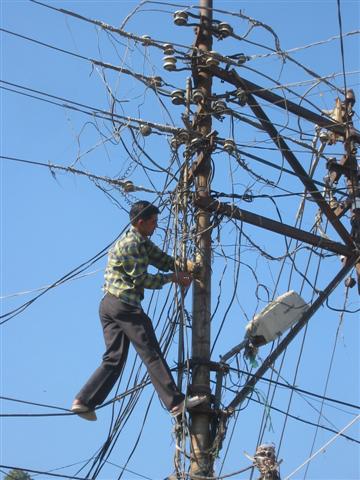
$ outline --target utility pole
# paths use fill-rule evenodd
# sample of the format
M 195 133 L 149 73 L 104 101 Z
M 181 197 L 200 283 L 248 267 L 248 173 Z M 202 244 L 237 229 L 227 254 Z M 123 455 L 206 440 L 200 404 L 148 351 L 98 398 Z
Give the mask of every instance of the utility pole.
M 184 365 L 184 332 L 187 325 L 184 318 L 184 291 L 180 291 L 178 366 L 178 388 L 182 390 L 184 369 L 192 370 L 188 393 L 207 395 L 209 401 L 189 411 L 189 429 L 184 430 L 188 416 L 178 419 L 175 429 L 177 445 L 175 456 L 176 473 L 167 479 L 209 480 L 214 478 L 214 457 L 221 449 L 230 419 L 243 403 L 252 396 L 256 385 L 273 366 L 343 280 L 349 289 L 357 283 L 349 274 L 356 267 L 360 294 L 360 172 L 357 160 L 357 149 L 360 142 L 360 133 L 353 125 L 355 93 L 347 88 L 344 70 L 345 100 L 336 99 L 335 110 L 315 112 L 278 94 L 271 88 L 253 83 L 242 76 L 241 64 L 260 56 L 240 53 L 227 56 L 212 51 L 213 34 L 219 41 L 227 37 L 244 41 L 252 29 L 260 26 L 275 34 L 268 26 L 239 12 L 224 12 L 250 21 L 251 26 L 244 38 L 237 34 L 230 25 L 213 17 L 213 0 L 199 0 L 199 15 L 191 13 L 192 6 L 174 13 L 174 24 L 187 25 L 189 16 L 195 23 L 195 39 L 191 48 L 180 44 L 164 43 L 147 35 L 136 35 L 123 28 L 138 7 L 126 19 L 120 28 L 62 9 L 31 0 L 35 3 L 94 25 L 98 28 L 118 35 L 140 46 L 156 48 L 165 54 L 163 68 L 169 72 L 187 70 L 191 63 L 192 79 L 187 79 L 185 95 L 183 89 L 167 90 L 172 85 L 159 76 L 150 76 L 98 60 L 75 55 L 96 66 L 130 76 L 158 95 L 163 95 L 175 105 L 186 105 L 185 113 L 182 117 L 185 129 L 115 113 L 115 108 L 110 112 L 69 101 L 69 103 L 86 109 L 78 111 L 109 121 L 121 130 L 129 127 L 134 148 L 134 155 L 123 145 L 132 162 L 139 163 L 137 149 L 148 156 L 134 132 L 146 137 L 154 130 L 159 134 L 173 135 L 170 143 L 174 152 L 183 145 L 185 161 L 180 169 L 181 177 L 176 192 L 180 195 L 171 204 L 177 208 L 176 220 L 182 219 L 181 269 L 186 269 L 187 239 L 195 238 L 196 262 L 202 266 L 193 284 L 192 347 L 190 365 Z M 296 241 L 320 257 L 340 255 L 344 258 L 337 274 L 320 287 L 315 283 L 307 282 L 313 291 L 312 299 L 290 326 L 279 320 L 280 315 L 273 315 L 274 320 L 267 320 L 268 339 L 247 328 L 245 338 L 216 362 L 211 362 L 211 302 L 212 214 L 216 220 L 215 225 L 225 217 L 232 221 L 255 226 Z M 245 152 L 245 156 L 297 178 L 304 192 L 302 206 L 309 196 L 317 205 L 320 213 L 339 238 L 334 240 L 321 232 L 304 230 L 255 212 L 238 207 L 234 201 L 263 197 L 271 199 L 271 195 L 252 195 L 248 187 L 245 191 L 228 193 L 211 191 L 212 153 L 215 148 L 236 160 L 238 167 L 268 186 L 275 184 L 262 175 L 257 174 L 245 162 L 240 162 L 240 150 L 235 138 L 221 139 L 212 127 L 212 116 L 222 121 L 227 117 L 238 119 L 267 134 L 277 149 L 282 161 L 280 165 Z M 245 358 L 255 358 L 257 349 L 278 339 L 280 335 L 284 335 L 255 372 L 237 369 L 245 376 L 240 378 L 230 402 L 221 401 L 222 387 L 226 387 L 225 376 L 230 373 L 230 360 L 242 352 Z M 280 480 L 279 467 L 274 444 L 259 444 L 252 459 L 254 467 L 262 474 L 259 480 Z M 312 170 L 308 173 L 286 140 L 311 149 L 317 156 L 326 158 L 328 174 L 323 183 L 313 179 Z M 135 185 L 132 180 L 97 176 L 71 167 L 48 165 L 51 169 L 66 171 L 122 189 L 125 194 L 142 191 L 160 196 L 174 192 L 159 192 Z M 286 136 L 287 129 L 297 132 L 291 127 L 290 114 L 314 124 L 317 135 L 311 147 L 306 139 L 300 142 Z M 89 472 L 96 476 L 114 445 L 124 411 L 123 407 L 100 456 L 96 458 Z M 343 141 L 345 152 L 341 159 L 327 158 L 324 147 Z M 348 198 L 336 201 L 337 184 L 341 176 L 346 176 Z M 270 116 L 274 108 L 285 110 L 288 117 L 286 125 L 274 123 Z M 189 199 L 195 212 L 195 237 L 187 225 Z M 212 94 L 213 77 L 228 85 L 232 89 Z M 276 41 L 276 49 L 268 49 L 284 60 L 291 60 L 289 53 L 282 51 Z M 217 372 L 215 396 L 211 397 L 210 370 Z M 143 387 L 143 383 L 114 398 L 119 400 Z M 6 32 L 51 48 L 55 47 L 12 32 Z M 292 92 L 286 86 L 264 74 L 282 90 Z M 317 79 L 313 86 L 326 79 L 303 67 Z M 350 218 L 351 232 L 342 219 L 348 211 Z M 4 323 L 23 309 L 6 313 Z M 287 246 L 285 258 L 297 255 L 297 247 L 292 253 Z M 298 309 L 285 301 L 286 313 Z M 190 474 L 188 470 L 188 435 L 190 439 Z M 232 203 L 220 202 L 219 197 L 232 198 Z M 176 64 L 179 59 L 186 66 L 177 69 Z M 305 281 L 309 270 L 307 266 L 304 274 L 299 271 Z M 321 148 L 315 148 L 319 138 L 322 143 Z M 123 176 L 131 175 L 131 165 Z M 239 107 L 247 108 L 243 114 L 239 113 Z M 234 477 L 239 471 L 222 477 Z M 287 162 L 290 169 L 283 167 L 283 161 Z M 192 105 L 198 105 L 193 115 Z M 272 287 L 266 290 L 270 298 Z M 166 171 L 175 179 L 170 168 Z M 25 91 L 37 92 L 22 86 Z M 277 291 L 281 275 L 273 293 Z M 289 190 L 288 195 L 299 195 Z M 264 48 L 268 46 L 250 42 Z M 230 178 L 233 188 L 237 184 Z M 69 54 L 75 53 L 55 48 Z M 301 97 L 301 104 L 308 93 Z M 300 132 L 307 133 L 299 125 Z M 269 407 L 267 399 L 263 406 Z M 252 275 L 257 280 L 256 270 Z
M 210 354 L 211 285 L 211 243 L 210 212 L 196 207 L 197 257 L 196 261 L 202 265 L 201 273 L 198 279 L 194 282 L 193 293 L 192 355 L 192 362 L 193 368 L 191 389 L 195 393 L 205 393 L 210 395 L 210 372 L 209 368 Z M 199 51 L 193 67 L 193 86 L 203 93 L 203 101 L 199 104 L 196 121 L 196 129 L 203 138 L 208 136 L 211 132 L 212 118 L 208 113 L 211 107 L 211 98 L 212 76 L 208 68 L 200 68 L 205 64 L 203 52 L 212 51 L 212 35 L 211 31 L 212 19 L 212 0 L 200 0 L 200 23 L 196 30 L 195 46 Z M 191 446 L 190 475 L 192 479 L 198 476 L 213 476 L 213 467 L 209 452 L 210 444 L 210 409 L 198 407 L 197 411 L 192 411 L 190 415 L 190 440 Z M 210 195 L 211 153 L 211 146 L 204 143 L 198 153 L 197 160 L 198 168 L 195 177 L 195 191 L 198 198 L 208 199 Z

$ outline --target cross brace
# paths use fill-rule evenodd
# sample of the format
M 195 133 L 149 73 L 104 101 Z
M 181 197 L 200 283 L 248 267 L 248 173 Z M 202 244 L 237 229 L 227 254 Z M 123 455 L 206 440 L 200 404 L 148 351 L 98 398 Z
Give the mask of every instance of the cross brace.
M 251 82 L 243 79 L 237 74 L 235 70 L 227 71 L 213 66 L 210 70 L 212 74 L 226 81 L 246 90 L 248 103 L 250 107 L 260 121 L 262 127 L 269 135 L 279 149 L 301 181 L 304 185 L 343 241 L 350 247 L 353 247 L 354 243 L 350 235 L 328 204 L 316 186 L 314 182 L 309 176 L 291 150 L 285 141 L 255 99 L 251 92 L 281 107 L 286 106 L 287 109 L 301 116 L 307 115 L 307 118 L 322 124 L 326 121 L 326 127 L 338 133 L 345 135 L 345 126 L 322 117 L 300 106 L 286 100 L 279 96 L 259 87 Z
M 211 198 L 200 198 L 195 200 L 194 204 L 199 207 L 205 210 L 218 213 L 234 219 L 239 220 L 286 236 L 332 252 L 338 254 L 348 257 L 354 254 L 353 250 L 347 246 L 291 226 L 251 212 L 244 210 L 233 205 L 220 202 Z
M 320 209 L 326 216 L 338 234 L 347 245 L 353 246 L 353 241 L 350 235 L 328 204 L 316 186 L 313 180 L 311 179 L 293 153 L 283 138 L 278 132 L 269 119 L 263 110 L 252 95 L 248 94 L 249 105 L 252 110 L 259 119 L 265 131 L 267 131 L 271 138 L 281 151 L 283 155 L 300 179 L 315 201 L 318 205 Z
M 305 108 L 278 95 L 239 76 L 234 69 L 229 71 L 215 67 L 211 67 L 212 74 L 225 81 L 232 84 L 238 88 L 243 88 L 246 92 L 250 93 L 294 114 L 322 127 L 343 136 L 346 136 L 346 125 L 335 122 L 331 119 L 324 117 Z M 360 143 L 360 132 L 354 128 L 352 130 L 352 136 L 356 142 Z
M 319 295 L 308 309 L 303 314 L 301 318 L 298 322 L 283 340 L 279 344 L 275 349 L 265 360 L 261 366 L 235 397 L 226 409 L 228 415 L 232 414 L 237 406 L 239 406 L 244 400 L 253 390 L 256 384 L 270 367 L 287 347 L 290 343 L 301 330 L 339 284 L 345 277 L 359 259 L 359 256 L 352 256 L 329 284 Z

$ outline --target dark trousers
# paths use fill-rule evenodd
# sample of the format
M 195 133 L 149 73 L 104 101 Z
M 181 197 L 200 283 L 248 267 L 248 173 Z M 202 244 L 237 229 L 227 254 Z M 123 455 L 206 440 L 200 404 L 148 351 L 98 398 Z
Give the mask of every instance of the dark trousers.
M 103 329 L 106 348 L 101 365 L 96 370 L 81 390 L 75 397 L 83 403 L 93 408 L 104 401 L 118 379 L 126 361 L 130 342 L 131 342 L 147 369 L 151 381 L 160 398 L 168 410 L 179 404 L 184 398 L 183 394 L 179 391 L 174 381 L 170 370 L 162 353 L 150 319 L 141 309 L 121 302 L 117 297 L 107 293 L 101 301 L 99 313 Z

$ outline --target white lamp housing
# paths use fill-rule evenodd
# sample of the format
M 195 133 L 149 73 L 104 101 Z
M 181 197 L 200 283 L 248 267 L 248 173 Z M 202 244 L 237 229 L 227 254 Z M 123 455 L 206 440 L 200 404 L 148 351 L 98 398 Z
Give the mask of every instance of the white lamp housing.
M 308 309 L 309 305 L 294 291 L 290 291 L 278 297 L 250 321 L 246 327 L 246 335 L 252 339 L 254 339 L 257 346 L 263 345 L 274 340 L 292 326 L 298 322 L 304 312 Z

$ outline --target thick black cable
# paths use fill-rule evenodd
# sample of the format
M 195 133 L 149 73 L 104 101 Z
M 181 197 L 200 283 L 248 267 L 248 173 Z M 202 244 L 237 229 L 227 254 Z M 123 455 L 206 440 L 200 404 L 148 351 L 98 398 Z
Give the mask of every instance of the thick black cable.
M 66 103 L 59 103 L 27 93 L 2 86 L 0 88 L 7 91 L 38 100 L 60 107 L 80 112 L 90 116 L 107 120 L 125 126 L 129 124 L 129 122 L 133 122 L 137 124 L 136 126 L 132 126 L 132 128 L 138 128 L 138 125 L 147 124 L 153 128 L 160 130 L 152 133 L 159 134 L 174 133 L 179 129 L 166 125 L 162 125 L 147 121 L 143 119 L 139 119 L 126 116 L 85 104 L 69 99 L 51 94 L 46 92 L 3 80 L 0 79 L 0 82 L 9 86 L 46 97 Z M 84 108 L 90 110 L 90 111 L 83 110 Z
M 260 377 L 260 380 L 293 390 L 319 399 L 320 400 L 324 400 L 344 406 L 356 409 L 356 410 L 360 410 L 360 405 L 353 404 L 351 403 L 325 396 L 314 393 L 307 390 L 296 387 L 290 384 L 285 383 L 269 379 L 265 377 Z M 256 375 L 248 372 L 244 370 L 235 368 L 230 366 L 229 369 L 247 375 L 251 377 L 256 377 Z
M 245 193 L 246 194 L 237 194 L 235 193 L 229 194 L 212 190 L 211 192 L 212 196 L 216 197 L 233 198 L 242 200 L 247 202 L 251 202 L 256 199 L 270 199 L 292 197 L 296 196 L 304 198 L 311 201 L 313 200 L 311 198 L 307 198 L 307 194 L 311 195 L 312 191 L 308 191 L 305 194 L 304 191 L 298 192 L 292 192 L 281 194 L 259 194 L 257 195 Z M 339 192 L 347 193 L 347 187 L 338 189 Z
M 34 43 L 60 52 L 69 55 L 73 56 L 80 59 L 92 62 L 93 60 L 89 58 L 79 54 L 60 48 L 35 39 L 3 28 L 0 28 L 0 32 L 1 31 L 8 34 Z
M 0 396 L 0 400 L 2 400 L 20 403 L 30 405 L 43 407 L 60 410 L 63 411 L 68 412 L 69 410 L 65 408 L 52 405 L 45 404 L 39 403 L 23 400 L 12 398 L 13 397 Z
M 11 470 L 18 469 L 16 470 L 21 470 L 25 472 L 51 476 L 51 477 L 64 478 L 76 480 L 87 480 L 86 478 L 82 477 L 72 476 L 64 474 L 60 474 L 52 473 L 48 471 L 43 471 L 25 468 L 24 467 L 14 466 L 0 465 L 0 468 L 3 468 Z
M 340 44 L 341 52 L 342 68 L 343 74 L 344 88 L 345 94 L 347 91 L 346 75 L 345 70 L 345 57 L 344 48 L 343 35 L 342 22 L 341 7 L 340 0 L 337 0 L 337 8 L 338 20 L 340 36 Z
M 62 411 L 65 413 L 43 413 L 39 414 L 29 413 L 21 413 L 7 414 L 1 413 L 0 417 L 41 417 L 64 416 L 75 415 L 71 410 L 61 407 L 45 404 L 28 401 L 1 396 L 0 400 L 5 400 L 28 405 L 39 406 L 48 408 L 57 409 Z M 115 403 L 132 394 L 139 390 L 141 390 L 151 383 L 150 380 L 146 380 L 137 385 L 132 388 L 127 390 L 121 394 L 116 396 L 112 399 L 96 407 L 96 411 Z
M 81 59 L 91 63 L 95 65 L 110 69 L 132 76 L 143 83 L 149 86 L 150 82 L 149 78 L 143 75 L 137 73 L 125 68 L 116 66 L 88 57 L 55 46 L 18 33 L 0 27 L 0 31 L 8 34 L 31 42 L 44 47 Z
M 114 466 L 123 470 L 137 475 L 138 476 L 147 480 L 155 480 L 150 477 L 137 473 L 127 468 L 125 468 L 108 460 L 105 462 L 110 465 Z
M 269 405 L 259 400 L 255 399 L 252 397 L 249 398 L 249 400 L 262 405 L 273 410 L 283 414 L 284 415 L 298 421 L 302 422 L 302 423 L 316 427 L 316 429 L 320 429 L 328 431 L 334 433 L 338 433 L 338 431 L 329 427 L 327 427 L 318 423 L 312 422 L 301 417 L 291 414 L 288 412 L 273 406 L 274 405 Z M 360 441 L 352 437 L 342 434 L 341 436 L 346 439 L 358 444 L 360 444 Z
M 35 0 L 28 0 L 31 2 L 41 6 L 55 11 L 64 15 L 70 16 L 77 19 L 85 22 L 90 23 L 110 32 L 111 34 L 116 33 L 134 41 L 134 42 L 143 41 L 135 35 L 125 31 L 121 28 L 117 28 L 98 20 L 91 19 L 73 11 L 55 7 L 51 5 Z M 152 46 L 163 50 L 163 45 L 168 41 L 160 40 L 156 40 L 152 38 L 148 44 Z M 172 43 L 172 45 L 186 49 L 188 50 L 189 46 L 176 43 Z
M 245 151 L 239 150 L 239 153 L 262 164 L 266 165 L 270 167 L 285 173 L 290 174 L 290 175 L 301 179 L 306 177 L 304 177 L 294 172 L 294 171 L 290 170 L 285 167 L 277 165 L 256 155 L 249 153 Z M 326 184 L 322 182 L 313 179 L 314 184 L 315 184 L 324 188 L 326 187 Z M 333 190 L 336 191 L 337 193 L 337 190 Z
M 34 473 L 40 475 L 46 475 L 59 478 L 64 478 L 76 480 L 87 480 L 87 478 L 75 476 L 72 476 L 64 474 L 58 474 L 54 473 L 51 471 L 43 471 L 25 468 L 23 467 L 14 466 L 0 465 L 0 468 L 4 468 L 10 470 L 19 470 L 30 473 Z M 120 466 L 115 464 L 112 464 L 115 466 L 130 473 L 145 479 L 150 480 L 154 480 L 149 477 L 145 476 L 134 471 Z
M 54 288 L 64 283 L 85 270 L 105 256 L 107 252 L 110 247 L 119 236 L 117 236 L 112 242 L 99 252 L 90 259 L 84 262 L 63 276 L 41 292 L 28 301 L 19 306 L 14 309 L 9 311 L 4 314 L 0 315 L 1 323 L 0 321 L 0 326 L 6 323 L 13 318 L 21 313 L 29 307 L 37 300 L 44 295 L 49 291 Z
M 312 426 L 335 433 L 338 433 L 338 431 L 325 426 L 318 423 L 315 423 L 298 416 L 290 414 L 290 413 L 285 411 L 265 402 L 255 399 L 251 396 L 249 400 L 262 405 L 273 410 L 293 419 Z M 346 435 L 342 434 L 341 436 L 355 443 L 360 444 L 360 440 L 350 437 Z M 235 390 L 229 387 L 224 387 L 226 390 L 236 394 L 238 390 Z M 241 407 L 240 409 L 236 409 L 241 412 Z M 213 380 L 212 383 L 216 383 Z

